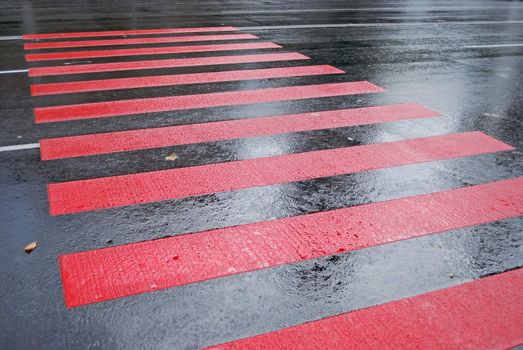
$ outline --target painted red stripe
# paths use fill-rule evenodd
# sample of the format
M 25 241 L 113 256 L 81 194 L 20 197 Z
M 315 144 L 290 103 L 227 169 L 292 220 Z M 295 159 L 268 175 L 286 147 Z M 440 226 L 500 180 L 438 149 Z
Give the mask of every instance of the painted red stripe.
M 201 52 L 228 51 L 274 48 L 282 48 L 278 45 L 270 42 L 254 42 L 252 43 L 230 44 L 198 45 L 190 46 L 157 47 L 108 50 L 79 51 L 30 54 L 25 54 L 25 61 L 59 60 L 74 59 L 93 58 L 106 57 L 129 56 L 145 55 L 166 54 L 188 53 Z
M 139 35 L 154 34 L 163 34 L 186 33 L 209 32 L 215 32 L 234 31 L 238 29 L 228 26 L 226 27 L 213 27 L 191 28 L 158 29 L 128 30 L 105 31 L 91 32 L 54 33 L 40 34 L 27 34 L 22 36 L 23 41 L 24 40 L 53 39 L 68 38 L 94 37 L 115 36 Z
M 77 93 L 82 92 L 125 89 L 196 84 L 261 79 L 308 76 L 334 74 L 341 74 L 345 72 L 328 65 L 315 65 L 313 66 L 301 66 L 270 68 L 246 70 L 226 71 L 170 75 L 138 77 L 80 81 L 59 83 L 37 84 L 31 85 L 31 96 L 37 96 L 55 94 Z
M 184 36 L 162 37 L 152 37 L 127 39 L 93 40 L 72 41 L 28 43 L 24 44 L 24 50 L 37 49 L 68 48 L 81 47 L 92 47 L 125 45 L 146 44 L 168 43 L 191 42 L 205 41 L 238 40 L 257 39 L 258 37 L 251 34 L 222 34 L 218 35 L 198 35 Z
M 523 178 L 503 181 L 358 206 L 202 232 L 60 256 L 59 263 L 63 283 L 66 307 L 73 307 L 236 274 L 365 248 L 387 243 L 523 215 Z M 391 149 L 390 155 L 395 156 Z
M 34 108 L 35 122 L 40 123 L 97 118 L 158 112 L 239 105 L 304 99 L 339 96 L 357 94 L 382 92 L 382 89 L 368 82 L 355 82 L 299 86 L 251 90 L 235 91 L 166 97 L 113 101 L 50 107 Z
M 269 157 L 190 167 L 119 176 L 51 184 L 48 187 L 50 215 L 59 215 L 187 197 L 261 186 L 332 176 L 370 170 L 465 156 L 509 150 L 511 147 L 480 132 L 464 133 L 375 144 Z
M 269 62 L 295 60 L 307 60 L 310 58 L 299 53 L 269 53 L 267 54 L 262 54 L 230 56 L 205 57 L 157 60 L 106 63 L 92 64 L 84 64 L 64 66 L 43 67 L 29 68 L 28 73 L 30 77 L 88 73 L 120 71 L 150 69 L 169 68 L 199 66 L 233 64 L 250 63 Z
M 127 151 L 134 150 L 223 140 L 302 131 L 325 129 L 396 121 L 408 119 L 433 117 L 440 115 L 416 103 L 389 105 L 298 114 L 234 120 L 157 128 L 106 133 L 86 135 L 40 140 L 40 152 L 42 160 L 47 160 Z
M 523 268 L 452 287 L 352 312 L 347 313 L 256 336 L 206 348 L 210 350 L 257 349 L 338 349 L 342 343 L 344 349 L 428 349 L 437 350 L 460 349 L 507 349 L 523 344 Z

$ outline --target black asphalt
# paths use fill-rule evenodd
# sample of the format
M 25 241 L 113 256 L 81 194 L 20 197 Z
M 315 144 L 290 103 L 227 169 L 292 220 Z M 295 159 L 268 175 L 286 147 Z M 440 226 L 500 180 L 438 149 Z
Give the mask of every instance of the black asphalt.
M 23 60 L 22 40 L 4 37 L 32 33 L 211 26 L 247 27 L 242 31 L 282 45 L 286 52 L 297 51 L 313 59 L 299 64 L 329 64 L 348 72 L 343 75 L 291 78 L 88 93 L 30 98 L 29 83 L 82 80 L 86 75 L 29 80 L 26 73 L 0 74 L 0 146 L 35 143 L 42 138 L 312 111 L 414 101 L 441 113 L 442 117 L 382 124 L 286 134 L 41 162 L 38 149 L 0 152 L 0 349 L 193 349 L 265 332 L 446 287 L 523 266 L 523 220 L 517 218 L 337 255 L 66 310 L 55 257 L 62 254 L 361 204 L 523 176 L 523 46 L 495 46 L 507 44 L 523 44 L 523 3 L 515 1 L 268 1 L 204 1 L 180 3 L 168 1 L 7 1 L 0 3 L 0 71 L 69 63 L 57 61 L 29 64 Z M 46 189 L 48 183 L 126 174 L 460 132 L 478 130 L 515 147 L 515 151 L 456 159 L 113 209 L 55 217 L 49 216 Z M 381 94 L 149 114 L 34 125 L 32 107 L 244 89 L 367 80 L 388 90 Z M 293 61 L 112 73 L 116 77 L 273 67 L 299 65 Z M 24 254 L 24 246 L 36 239 L 40 246 L 30 255 Z M 213 52 L 176 55 L 176 57 L 213 56 Z M 177 162 L 164 161 L 166 154 L 177 153 Z M 121 61 L 125 58 L 92 59 L 96 62 Z M 288 28 L 324 24 L 325 28 Z M 89 78 L 104 78 L 105 74 L 89 74 Z M 126 60 L 148 59 L 140 55 Z M 157 54 L 154 59 L 173 57 Z

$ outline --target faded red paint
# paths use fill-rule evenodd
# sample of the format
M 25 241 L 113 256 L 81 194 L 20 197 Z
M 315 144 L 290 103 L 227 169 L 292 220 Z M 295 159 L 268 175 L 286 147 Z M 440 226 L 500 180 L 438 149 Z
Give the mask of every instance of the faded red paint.
M 292 60 L 309 60 L 307 56 L 297 53 L 268 53 L 266 54 L 253 54 L 245 55 L 223 56 L 203 57 L 155 60 L 105 63 L 89 64 L 80 64 L 64 66 L 57 66 L 29 68 L 28 73 L 30 77 L 72 74 L 104 72 L 167 68 L 231 64 L 253 63 L 283 61 Z
M 519 269 L 452 287 L 396 301 L 303 324 L 289 328 L 207 348 L 217 350 L 251 349 L 256 350 L 285 349 L 399 349 L 430 349 L 435 350 L 464 349 L 507 349 L 523 344 L 523 269 Z
M 384 90 L 368 82 L 357 82 L 341 83 L 261 89 L 255 90 L 230 91 L 191 95 L 125 100 L 71 105 L 50 107 L 34 108 L 35 122 L 39 123 L 107 117 L 169 111 L 249 104 L 338 96 L 357 94 L 382 92 Z
M 48 186 L 50 215 L 59 215 L 187 197 L 241 189 L 338 175 L 389 167 L 509 150 L 513 148 L 480 132 L 464 133 L 375 144 L 308 152 L 206 165 L 102 178 L 50 184 Z
M 73 307 L 107 300 L 206 280 L 355 250 L 387 243 L 523 215 L 523 177 L 485 184 L 328 211 L 208 231 L 60 256 L 59 263 L 64 290 L 66 307 Z M 454 313 L 462 317 L 469 314 L 474 317 L 470 310 Z M 481 303 L 471 298 L 472 303 L 480 307 Z M 377 329 L 375 324 L 369 324 L 370 329 Z M 393 331 L 400 336 L 405 332 Z
M 247 80 L 256 79 L 265 79 L 291 77 L 308 76 L 334 74 L 340 74 L 344 73 L 343 71 L 328 65 L 310 65 L 308 66 L 267 68 L 259 69 L 227 71 L 181 74 L 138 77 L 80 81 L 31 85 L 31 95 L 36 96 L 54 94 L 77 93 L 82 92 L 125 89 L 183 85 Z
M 72 48 L 75 47 L 96 47 L 109 46 L 126 45 L 147 44 L 170 43 L 209 41 L 245 40 L 252 39 L 257 39 L 258 37 L 251 34 L 221 34 L 217 35 L 200 35 L 180 36 L 158 37 L 135 38 L 129 39 L 116 39 L 94 40 L 65 41 L 55 42 L 24 43 L 24 50 L 39 49 Z
M 282 48 L 278 45 L 270 42 L 254 42 L 252 43 L 218 44 L 208 45 L 177 46 L 138 48 L 107 50 L 74 51 L 66 52 L 58 52 L 31 54 L 25 54 L 25 61 L 62 60 L 107 57 L 130 56 L 145 55 L 168 54 L 203 52 L 212 52 L 225 51 L 244 50 L 259 49 Z
M 45 160 L 102 154 L 135 150 L 223 140 L 286 133 L 353 126 L 396 121 L 409 119 L 433 117 L 439 114 L 415 103 L 388 105 L 286 115 L 183 125 L 167 127 L 94 134 L 40 140 L 40 149 L 41 159 Z

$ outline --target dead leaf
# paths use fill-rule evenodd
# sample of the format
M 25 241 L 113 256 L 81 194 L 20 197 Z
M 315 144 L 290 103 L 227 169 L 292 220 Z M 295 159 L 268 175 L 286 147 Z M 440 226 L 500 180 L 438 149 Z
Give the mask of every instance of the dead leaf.
M 179 158 L 177 156 L 173 151 L 173 153 L 165 157 L 165 160 L 170 161 L 174 161 Z
M 38 242 L 34 241 L 24 247 L 24 249 L 25 253 L 29 254 L 34 250 L 35 250 L 37 246 L 37 243 Z

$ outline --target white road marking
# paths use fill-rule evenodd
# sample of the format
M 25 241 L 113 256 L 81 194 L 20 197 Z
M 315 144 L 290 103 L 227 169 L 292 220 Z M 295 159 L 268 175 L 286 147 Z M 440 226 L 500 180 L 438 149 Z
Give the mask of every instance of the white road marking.
M 445 22 L 414 22 L 392 23 L 352 23 L 330 24 L 316 24 L 294 25 L 266 26 L 236 27 L 240 30 L 261 30 L 294 29 L 332 28 L 359 27 L 382 27 L 405 26 L 432 26 L 455 25 L 487 25 L 494 24 L 492 25 L 501 24 L 523 24 L 523 21 L 519 20 L 511 20 L 509 21 L 467 21 Z
M 326 12 L 405 12 L 428 11 L 453 11 L 457 10 L 468 11 L 478 11 L 492 9 L 502 10 L 505 9 L 523 9 L 523 7 L 507 7 L 503 8 L 498 6 L 485 6 L 463 7 L 439 7 L 396 7 L 368 8 L 320 8 L 316 9 L 312 8 L 304 9 L 278 9 L 256 10 L 241 10 L 219 11 L 208 11 L 198 12 L 201 14 L 253 14 L 276 13 L 286 12 L 287 13 L 303 13 Z
M 518 43 L 520 44 L 501 44 L 483 45 L 478 45 L 462 46 L 462 48 L 493 48 L 512 47 L 522 47 L 523 45 L 523 43 Z
M 0 147 L 0 152 L 5 152 L 10 151 L 21 150 L 39 148 L 41 144 L 37 143 L 30 143 L 32 144 L 28 144 L 16 145 L 6 146 Z
M 22 38 L 22 36 L 2 36 L 1 38 L 0 36 L 0 41 L 15 40 L 21 40 Z
M 24 73 L 28 72 L 28 69 L 21 69 L 19 70 L 10 70 L 0 71 L 0 74 L 9 74 L 20 73 Z
M 471 21 L 467 22 L 423 22 L 401 23 L 357 23 L 335 24 L 303 25 L 262 26 L 242 27 L 236 27 L 241 30 L 278 29 L 326 28 L 347 27 L 364 27 L 409 26 L 454 24 L 464 25 L 468 24 L 472 25 L 485 24 L 521 24 L 523 21 Z M 498 7 L 445 7 L 426 8 L 422 7 L 406 8 L 400 8 L 392 7 L 390 8 L 343 8 L 321 9 L 286 9 L 285 12 L 293 12 L 297 13 L 302 12 L 329 12 L 352 11 L 399 11 L 403 12 L 408 11 L 433 10 L 478 10 Z M 240 10 L 238 11 L 216 12 L 216 14 L 239 14 L 243 13 L 247 14 L 266 13 L 278 13 L 282 10 L 264 10 L 256 11 Z M 21 40 L 23 36 L 2 36 L 0 41 L 15 40 Z

